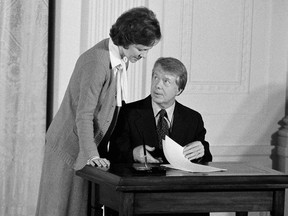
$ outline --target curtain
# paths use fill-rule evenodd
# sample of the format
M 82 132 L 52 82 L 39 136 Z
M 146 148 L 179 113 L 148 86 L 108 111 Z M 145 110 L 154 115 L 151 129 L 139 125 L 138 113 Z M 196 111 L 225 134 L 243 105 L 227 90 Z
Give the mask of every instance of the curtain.
M 46 117 L 47 66 L 48 19 L 48 0 L 0 0 L 0 216 L 35 216 L 41 172 L 45 139 Z

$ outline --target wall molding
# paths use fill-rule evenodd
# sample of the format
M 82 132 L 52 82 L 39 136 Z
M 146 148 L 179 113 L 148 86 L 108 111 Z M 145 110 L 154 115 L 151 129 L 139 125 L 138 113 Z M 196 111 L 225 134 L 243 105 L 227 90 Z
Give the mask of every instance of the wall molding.
M 213 155 L 218 156 L 223 156 L 227 155 L 231 156 L 246 155 L 253 156 L 251 155 L 258 156 L 270 156 L 272 151 L 274 147 L 269 144 L 265 145 L 232 145 L 232 144 L 228 146 L 226 145 L 220 145 L 215 146 L 214 144 L 212 147 L 210 143 L 210 148 L 212 152 L 213 150 Z

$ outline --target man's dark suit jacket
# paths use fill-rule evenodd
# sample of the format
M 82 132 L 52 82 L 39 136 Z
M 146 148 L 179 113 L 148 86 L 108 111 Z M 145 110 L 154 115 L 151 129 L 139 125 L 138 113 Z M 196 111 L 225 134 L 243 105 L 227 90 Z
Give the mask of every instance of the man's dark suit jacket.
M 124 105 L 121 109 L 118 120 L 110 140 L 108 159 L 113 163 L 134 163 L 133 154 L 133 149 L 137 146 L 145 144 L 150 146 L 157 147 L 158 145 L 158 141 L 155 118 L 153 113 L 151 96 L 145 97 L 145 99 Z M 212 156 L 209 149 L 209 143 L 205 139 L 206 130 L 200 113 L 197 112 L 189 108 L 184 106 L 176 101 L 174 112 L 174 116 L 172 128 L 170 131 L 170 138 L 182 146 L 183 146 L 194 141 L 201 141 L 204 146 L 205 152 L 204 156 L 200 159 L 191 162 L 197 162 L 201 160 L 201 162 L 207 162 L 212 161 Z

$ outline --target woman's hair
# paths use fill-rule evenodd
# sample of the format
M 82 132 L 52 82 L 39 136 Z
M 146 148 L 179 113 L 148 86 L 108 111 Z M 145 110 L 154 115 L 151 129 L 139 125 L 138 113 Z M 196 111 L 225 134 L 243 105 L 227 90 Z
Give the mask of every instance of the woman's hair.
M 178 84 L 179 89 L 183 91 L 186 85 L 187 81 L 187 71 L 185 65 L 179 60 L 175 58 L 171 57 L 159 57 L 154 64 L 154 68 L 158 66 L 159 65 L 164 71 L 176 76 L 177 77 L 176 82 L 177 86 Z
M 129 10 L 125 12 L 116 20 L 115 24 L 111 26 L 110 32 L 110 36 L 114 44 L 118 46 L 122 46 L 127 49 L 129 45 L 133 44 L 137 44 L 147 46 L 152 46 L 161 39 L 161 32 L 159 23 L 154 12 L 145 7 L 137 7 Z

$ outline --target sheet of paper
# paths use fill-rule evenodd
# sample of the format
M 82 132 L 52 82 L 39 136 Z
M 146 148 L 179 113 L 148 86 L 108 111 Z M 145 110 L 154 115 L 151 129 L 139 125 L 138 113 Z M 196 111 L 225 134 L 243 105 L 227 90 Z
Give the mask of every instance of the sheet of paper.
M 191 172 L 208 172 L 225 171 L 225 169 L 218 168 L 204 165 L 202 165 L 190 162 L 184 155 L 183 152 L 183 148 L 185 148 L 181 146 L 169 137 L 167 135 L 164 142 L 163 140 L 163 146 L 164 154 L 166 158 L 170 164 L 164 166 L 172 168 L 186 171 Z

